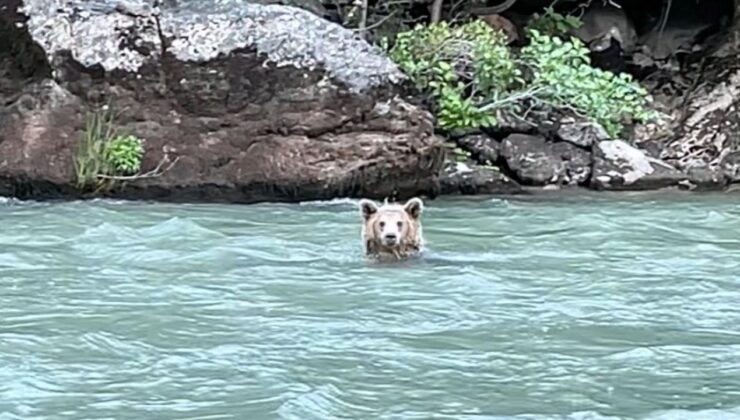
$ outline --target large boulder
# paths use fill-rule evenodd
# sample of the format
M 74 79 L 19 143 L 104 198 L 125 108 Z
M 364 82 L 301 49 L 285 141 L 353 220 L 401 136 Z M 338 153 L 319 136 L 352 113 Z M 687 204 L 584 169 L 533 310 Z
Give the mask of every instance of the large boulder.
M 456 144 L 462 149 L 469 152 L 472 158 L 480 164 L 489 165 L 496 163 L 499 157 L 500 143 L 496 140 L 484 134 L 477 133 L 459 137 L 461 138 L 456 139 Z
M 593 176 L 591 180 L 591 186 L 596 189 L 613 190 L 646 190 L 677 186 L 688 177 L 675 168 L 659 160 L 649 157 L 641 150 L 621 140 L 608 140 L 597 143 L 594 148 Z
M 116 112 L 116 128 L 145 139 L 144 173 L 161 167 L 157 176 L 134 180 L 108 193 L 117 197 L 197 201 L 202 200 L 240 202 L 322 199 L 344 196 L 396 197 L 436 192 L 444 155 L 442 141 L 433 134 L 433 116 L 404 99 L 404 77 L 388 59 L 350 31 L 306 11 L 288 6 L 249 4 L 241 0 L 206 0 L 180 5 L 172 0 L 160 8 L 144 0 L 108 3 L 65 0 L 9 0 L 0 11 L 0 41 L 10 41 L 0 55 L 0 74 L 10 75 L 13 83 L 0 82 L 0 195 L 47 198 L 75 195 L 74 155 L 89 112 L 107 104 Z M 23 64 L 35 59 L 32 69 Z
M 507 176 L 494 167 L 478 165 L 473 162 L 463 162 L 450 160 L 446 162 L 440 178 L 440 193 L 447 195 L 507 195 L 523 193 L 523 189 L 518 183 Z
M 591 157 L 589 152 L 569 143 L 563 142 L 550 142 L 541 136 L 521 134 L 512 134 L 503 140 L 499 153 L 505 161 L 508 169 L 515 174 L 516 179 L 527 185 L 539 186 L 548 185 L 580 185 L 588 181 L 590 175 Z
M 584 148 L 590 148 L 597 142 L 610 139 L 605 129 L 600 125 L 594 122 L 579 118 L 567 117 L 561 120 L 556 134 L 559 139 Z

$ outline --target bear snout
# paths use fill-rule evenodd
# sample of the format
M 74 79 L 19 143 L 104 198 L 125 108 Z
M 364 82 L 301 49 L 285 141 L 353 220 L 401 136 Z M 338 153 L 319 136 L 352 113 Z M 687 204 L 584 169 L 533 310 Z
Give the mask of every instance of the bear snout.
M 395 233 L 385 233 L 383 237 L 383 241 L 386 246 L 392 246 L 397 244 L 398 242 L 398 235 Z

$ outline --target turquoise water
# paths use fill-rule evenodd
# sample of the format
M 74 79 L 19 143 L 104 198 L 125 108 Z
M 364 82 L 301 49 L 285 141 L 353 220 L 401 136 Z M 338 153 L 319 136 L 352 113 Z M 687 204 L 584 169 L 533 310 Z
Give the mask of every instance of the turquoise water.
M 740 200 L 731 195 L 599 195 L 428 201 L 423 226 L 429 249 L 423 259 L 398 265 L 373 265 L 362 260 L 356 201 L 238 206 L 98 202 L 0 204 L 0 419 L 594 419 L 609 418 L 692 419 L 740 419 Z

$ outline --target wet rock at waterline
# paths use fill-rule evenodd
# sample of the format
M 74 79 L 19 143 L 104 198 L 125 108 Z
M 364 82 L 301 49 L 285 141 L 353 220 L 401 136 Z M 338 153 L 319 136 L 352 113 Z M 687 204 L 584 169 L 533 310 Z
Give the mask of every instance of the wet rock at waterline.
M 681 186 L 691 190 L 716 190 L 725 187 L 732 179 L 727 173 L 714 169 L 696 167 L 698 168 L 690 168 L 686 173 L 688 179 L 681 182 Z
M 563 142 L 549 142 L 544 137 L 531 135 L 513 134 L 503 140 L 500 153 L 510 171 L 522 182 L 527 185 L 540 186 L 552 184 L 567 185 L 578 185 L 588 181 L 590 174 L 590 153 L 569 143 Z
M 73 150 L 77 147 L 78 135 L 75 128 L 84 124 L 81 117 L 84 108 L 81 100 L 52 80 L 48 79 L 28 84 L 18 93 L 15 101 L 0 110 L 0 195 L 22 197 L 45 197 L 75 194 L 73 186 L 75 172 L 72 156 Z
M 472 162 L 463 162 L 447 161 L 444 166 L 440 180 L 440 193 L 447 195 L 467 195 L 490 194 L 514 194 L 521 193 L 522 189 L 520 185 L 501 172 L 498 168 L 478 165 Z
M 0 194 L 27 197 L 69 196 L 74 190 L 74 149 L 85 128 L 85 115 L 97 104 L 109 104 L 118 113 L 117 128 L 145 139 L 144 173 L 163 163 L 168 170 L 159 176 L 128 182 L 123 190 L 112 190 L 113 195 L 130 198 L 245 202 L 333 198 L 338 196 L 403 197 L 436 190 L 444 153 L 440 139 L 434 135 L 432 114 L 403 100 L 400 83 L 405 79 L 391 61 L 346 29 L 297 8 L 248 4 L 241 1 L 203 1 L 194 6 L 146 7 L 147 3 L 130 1 L 116 7 L 99 2 L 36 0 L 12 0 L 0 14 L 1 36 L 13 43 L 28 43 L 41 51 L 38 64 L 50 70 L 45 74 L 18 74 L 13 86 L 3 88 L 0 103 L 10 104 L 0 111 Z M 7 75 L 28 57 L 19 49 L 0 55 L 0 71 Z
M 597 189 L 608 189 L 612 190 L 625 189 L 656 189 L 673 186 L 678 186 L 681 182 L 686 180 L 687 176 L 666 163 L 649 157 L 642 151 L 621 140 L 610 140 L 599 142 L 594 148 L 594 155 L 593 176 L 591 180 L 591 186 Z

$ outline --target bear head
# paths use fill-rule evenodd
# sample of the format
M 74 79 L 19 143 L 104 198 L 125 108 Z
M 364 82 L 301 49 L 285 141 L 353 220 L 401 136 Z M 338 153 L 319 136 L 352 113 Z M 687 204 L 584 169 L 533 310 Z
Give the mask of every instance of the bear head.
M 385 203 L 379 207 L 375 202 L 366 199 L 360 200 L 359 206 L 364 223 L 362 233 L 366 253 L 370 255 L 389 254 L 398 257 L 403 257 L 420 250 L 422 243 L 421 215 L 424 207 L 422 200 L 418 198 L 412 198 L 402 205 Z

